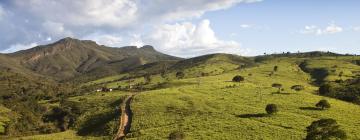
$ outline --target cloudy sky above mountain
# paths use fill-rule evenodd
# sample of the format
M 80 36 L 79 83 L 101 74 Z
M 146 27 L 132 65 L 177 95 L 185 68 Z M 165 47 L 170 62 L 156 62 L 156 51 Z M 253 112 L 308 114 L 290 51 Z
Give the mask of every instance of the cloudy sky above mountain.
M 325 51 L 333 51 L 343 53 L 355 53 L 360 54 L 360 20 L 357 15 L 360 11 L 360 0 L 304 0 L 298 1 L 268 0 L 144 0 L 10 0 L 0 0 L 0 52 L 7 53 L 53 42 L 64 37 L 72 37 L 82 39 L 90 39 L 107 46 L 118 47 L 130 45 L 141 46 L 148 43 L 162 52 L 178 56 L 187 57 L 217 52 L 232 53 L 243 55 L 256 55 L 266 53 L 289 51 L 293 52 L 318 50 Z

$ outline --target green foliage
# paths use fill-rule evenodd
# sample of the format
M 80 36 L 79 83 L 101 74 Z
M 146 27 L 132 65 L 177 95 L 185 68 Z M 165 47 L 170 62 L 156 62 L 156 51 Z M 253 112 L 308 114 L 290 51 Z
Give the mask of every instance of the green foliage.
M 267 113 L 271 115 L 277 113 L 278 112 L 278 108 L 276 104 L 268 104 L 265 109 Z
M 305 89 L 304 86 L 300 85 L 294 85 L 290 88 L 296 91 L 301 91 Z
M 181 140 L 185 139 L 185 133 L 184 133 L 181 131 L 176 131 L 169 134 L 169 140 Z
M 184 72 L 178 71 L 180 72 L 176 72 L 176 76 L 179 80 L 180 79 L 184 78 L 185 75 Z
M 326 100 L 320 100 L 316 105 L 316 107 L 318 107 L 322 109 L 322 110 L 327 109 L 331 107 L 330 103 Z
M 239 75 L 235 76 L 234 76 L 232 80 L 234 82 L 241 82 L 245 80 L 245 78 Z
M 305 139 L 308 140 L 323 140 L 338 139 L 342 139 L 342 140 L 347 138 L 347 136 L 345 132 L 339 128 L 339 126 L 336 121 L 337 120 L 331 119 L 319 119 L 321 120 L 314 121 L 311 125 L 307 127 L 307 135 Z
M 278 71 L 278 66 L 274 66 L 273 71 L 276 72 Z
M 280 93 L 282 86 L 283 85 L 278 83 L 274 83 L 273 82 L 272 87 L 277 88 L 278 88 L 278 93 Z

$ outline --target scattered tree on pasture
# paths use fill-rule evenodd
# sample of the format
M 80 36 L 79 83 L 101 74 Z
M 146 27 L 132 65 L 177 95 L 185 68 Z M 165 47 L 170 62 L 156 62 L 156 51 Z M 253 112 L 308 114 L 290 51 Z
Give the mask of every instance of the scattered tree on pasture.
M 323 140 L 338 139 L 342 139 L 342 140 L 347 138 L 345 131 L 342 130 L 338 127 L 340 127 L 334 119 L 319 119 L 321 120 L 314 121 L 311 125 L 307 127 L 307 135 L 305 139 L 306 140 Z

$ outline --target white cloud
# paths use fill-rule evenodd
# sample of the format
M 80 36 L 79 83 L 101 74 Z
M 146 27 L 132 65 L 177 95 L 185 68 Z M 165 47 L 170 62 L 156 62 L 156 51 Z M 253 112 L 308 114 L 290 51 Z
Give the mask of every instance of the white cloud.
M 11 53 L 16 51 L 28 49 L 39 45 L 36 43 L 30 43 L 28 44 L 16 44 L 9 47 L 9 48 L 0 52 L 5 53 Z
M 360 26 L 358 27 L 353 27 L 353 30 L 356 31 L 360 31 Z
M 133 34 L 131 37 L 131 38 L 129 42 L 130 47 L 131 46 L 135 46 L 140 47 L 145 45 L 142 39 L 141 35 L 137 34 Z
M 229 8 L 240 3 L 249 3 L 258 2 L 262 0 L 168 0 L 154 0 L 150 1 L 146 0 L 24 0 L 12 0 L 6 2 L 6 11 L 11 11 L 11 17 L 7 18 L 8 21 L 4 23 L 0 29 L 7 29 L 0 33 L 1 37 L 9 34 L 13 34 L 6 39 L 0 38 L 0 42 L 3 46 L 0 50 L 3 50 L 14 44 L 30 42 L 49 43 L 45 40 L 49 37 L 55 40 L 68 36 L 79 38 L 92 38 L 98 42 L 111 46 L 128 45 L 140 45 L 144 44 L 141 36 L 137 37 L 131 36 L 135 34 L 147 32 L 154 30 L 153 27 L 161 24 L 168 23 L 183 22 L 190 19 L 199 18 L 206 12 L 220 10 Z M 131 39 L 125 41 L 130 44 L 124 44 L 125 37 Z M 158 42 L 149 42 L 149 44 L 155 44 Z
M 165 24 L 157 27 L 154 32 L 150 33 L 150 36 L 146 37 L 146 41 L 151 42 L 156 42 L 155 45 L 162 51 L 169 54 L 186 57 L 200 55 L 200 54 L 219 53 L 226 53 L 241 54 L 243 55 L 247 53 L 247 50 L 241 48 L 239 43 L 235 41 L 228 41 L 222 40 L 217 38 L 214 32 L 210 26 L 210 20 L 202 20 L 197 26 L 189 22 L 178 23 L 174 24 Z
M 117 35 L 101 34 L 92 34 L 90 35 L 89 35 L 81 39 L 96 41 L 94 42 L 97 42 L 99 44 L 109 46 L 115 47 L 120 46 L 123 42 L 123 41 L 122 37 Z
M 251 26 L 253 25 L 246 24 L 241 24 L 240 27 L 245 29 L 253 27 Z
M 73 36 L 71 32 L 66 30 L 65 29 L 64 25 L 63 23 L 59 23 L 50 21 L 47 21 L 42 24 L 42 25 L 44 29 L 49 35 L 54 36 Z
M 303 34 L 309 34 L 320 35 L 333 34 L 343 32 L 344 29 L 341 27 L 333 23 L 330 24 L 326 27 L 323 29 L 314 25 L 311 25 L 305 26 L 303 30 L 300 30 L 300 33 Z
M 338 33 L 343 31 L 343 28 L 334 24 L 330 24 L 330 25 L 326 27 L 323 31 L 324 34 L 331 34 Z
M 2 6 L 1 4 L 0 7 L 0 20 L 2 20 L 5 15 L 5 11 Z
M 68 26 L 102 26 L 121 27 L 129 24 L 133 22 L 136 18 L 138 9 L 136 3 L 131 0 L 71 0 L 29 0 L 25 1 L 21 0 L 15 0 L 15 8 L 19 9 L 23 9 L 31 15 L 40 19 L 57 23 L 62 23 Z

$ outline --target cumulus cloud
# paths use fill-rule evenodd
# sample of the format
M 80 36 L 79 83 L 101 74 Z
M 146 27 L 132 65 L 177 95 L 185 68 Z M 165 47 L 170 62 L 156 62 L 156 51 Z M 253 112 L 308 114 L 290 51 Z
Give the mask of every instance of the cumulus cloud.
M 183 56 L 187 57 L 194 56 L 206 53 L 225 53 L 242 54 L 246 54 L 248 50 L 242 49 L 239 42 L 233 41 L 227 41 L 219 39 L 215 34 L 214 30 L 210 26 L 210 20 L 203 20 L 196 25 L 189 22 L 178 23 L 174 24 L 166 24 L 156 27 L 155 31 L 149 34 L 151 35 L 145 37 L 146 42 L 154 42 L 156 46 L 158 46 L 161 51 L 174 55 L 179 56 Z
M 117 35 L 106 34 L 102 34 L 94 33 L 96 34 L 91 34 L 82 38 L 82 39 L 87 40 L 91 40 L 97 42 L 99 44 L 109 46 L 113 46 L 113 47 L 121 45 L 123 42 L 123 40 L 121 36 Z
M 353 30 L 356 31 L 360 31 L 360 26 L 358 27 L 353 27 Z
M 1 52 L 6 53 L 11 53 L 16 51 L 28 49 L 39 45 L 36 43 L 31 43 L 27 44 L 15 44 L 11 46 L 7 49 Z
M 251 26 L 253 25 L 246 24 L 241 24 L 240 27 L 245 29 L 253 27 Z
M 183 22 L 187 20 L 201 17 L 205 12 L 225 9 L 240 3 L 249 3 L 258 2 L 262 0 L 181 0 L 176 1 L 168 0 L 154 0 L 150 1 L 146 0 L 25 0 L 1 0 L 0 5 L 4 5 L 0 9 L 0 19 L 5 10 L 11 13 L 6 18 L 4 22 L 0 23 L 0 36 L 8 36 L 5 38 L 0 38 L 0 42 L 2 46 L 0 50 L 4 50 L 15 44 L 28 44 L 32 42 L 37 42 L 40 44 L 48 43 L 47 38 L 54 40 L 69 36 L 79 38 L 97 38 L 97 42 L 107 43 L 103 45 L 121 45 L 143 44 L 141 37 L 136 37 L 132 35 L 142 33 L 145 31 L 154 30 L 153 27 L 160 24 L 167 23 Z
M 0 19 L 1 21 L 4 15 L 5 17 L 5 11 L 1 5 L 0 6 Z
M 333 34 L 343 32 L 343 27 L 341 27 L 333 23 L 332 23 L 327 26 L 328 27 L 322 28 L 318 27 L 314 25 L 305 26 L 303 30 L 300 31 L 301 34 L 311 34 L 320 35 Z

